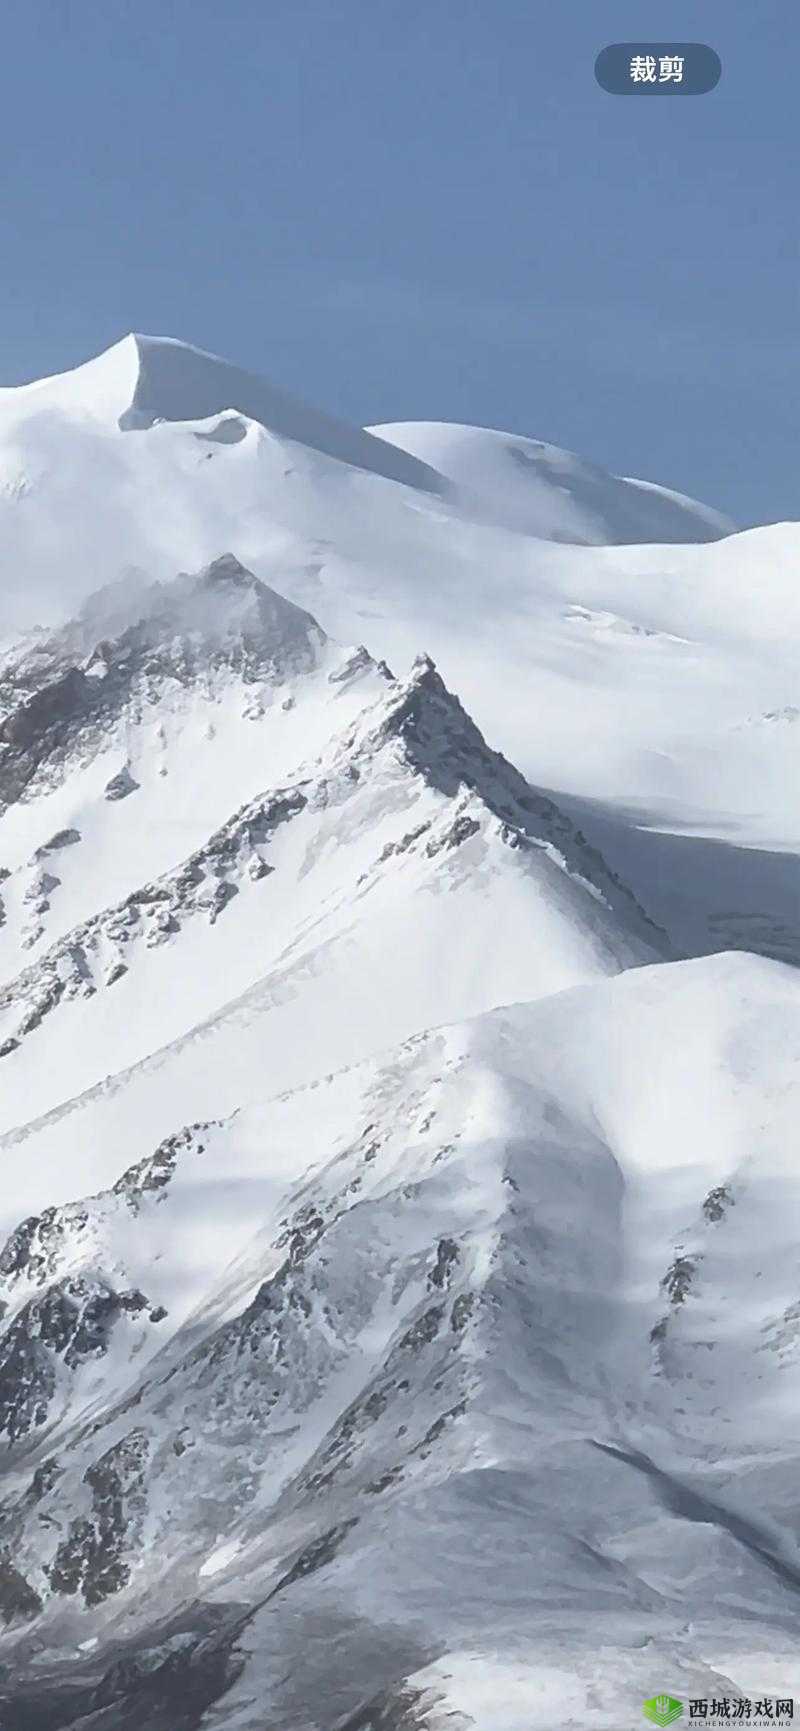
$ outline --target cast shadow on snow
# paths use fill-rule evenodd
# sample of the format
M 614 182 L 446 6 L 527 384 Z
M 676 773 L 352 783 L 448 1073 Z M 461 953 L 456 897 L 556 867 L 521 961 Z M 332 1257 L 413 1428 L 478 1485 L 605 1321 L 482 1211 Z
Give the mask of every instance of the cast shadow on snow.
M 626 882 L 651 918 L 668 933 L 675 959 L 739 949 L 800 967 L 800 858 L 793 854 L 675 830 L 666 832 L 646 827 L 669 819 L 634 807 L 626 810 L 556 792 L 550 796 L 578 824 L 612 869 Z
M 213 1605 L 197 1601 L 170 1620 L 151 1627 L 134 1640 L 104 1649 L 102 1658 L 79 1657 L 43 1672 L 37 1666 L 12 1678 L 0 1669 L 0 1723 L 5 1731 L 68 1731 L 75 1726 L 91 1725 L 93 1731 L 198 1731 L 202 1723 L 215 1723 L 214 1705 L 223 1702 L 244 1672 L 242 1701 L 252 1706 L 263 1686 L 266 1696 L 259 1731 L 285 1731 L 288 1726 L 323 1722 L 337 1731 L 421 1731 L 427 1720 L 418 1717 L 419 1692 L 406 1686 L 406 1678 L 438 1657 L 438 1648 L 406 1633 L 333 1611 L 300 1618 L 294 1634 L 281 1619 L 274 1651 L 264 1605 Z M 246 1668 L 248 1651 L 258 1655 L 252 1683 Z

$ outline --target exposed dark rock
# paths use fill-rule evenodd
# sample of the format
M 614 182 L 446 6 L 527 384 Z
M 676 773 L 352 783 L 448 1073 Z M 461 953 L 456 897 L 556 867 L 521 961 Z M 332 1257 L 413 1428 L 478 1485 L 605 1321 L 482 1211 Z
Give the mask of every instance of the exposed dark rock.
M 383 1691 L 346 1719 L 338 1722 L 335 1731 L 425 1731 L 430 1723 L 426 1709 L 426 1698 L 421 1691 L 401 1686 L 396 1690 Z M 458 1725 L 454 1724 L 453 1731 L 459 1731 Z
M 734 1199 L 728 1186 L 722 1185 L 712 1189 L 705 1198 L 703 1205 L 703 1214 L 709 1222 L 716 1223 L 723 1219 L 729 1206 L 733 1205 Z
M 143 1196 L 165 1190 L 173 1177 L 179 1158 L 189 1150 L 200 1156 L 205 1150 L 204 1135 L 212 1126 L 210 1121 L 204 1121 L 184 1128 L 163 1140 L 154 1152 L 126 1170 L 112 1187 L 112 1194 L 123 1196 L 134 1213 L 138 1212 Z
M 385 863 L 389 858 L 406 852 L 431 828 L 431 820 L 425 820 L 397 841 L 386 843 L 379 857 L 379 864 Z
M 509 825 L 518 846 L 550 844 L 570 871 L 593 882 L 609 905 L 637 924 L 642 940 L 665 954 L 670 951 L 666 934 L 651 920 L 625 884 L 555 802 L 535 788 L 500 754 L 491 749 L 456 697 L 449 692 L 429 656 L 419 657 L 412 675 L 376 731 L 375 744 L 392 737 L 400 739 L 409 764 L 448 799 L 462 795 L 465 788 L 477 794 L 491 812 Z M 441 846 L 452 847 L 467 839 L 478 819 L 466 813 L 460 813 L 447 837 L 427 844 L 433 853 Z
M 243 1661 L 236 1643 L 252 1612 L 240 1606 L 212 1607 L 196 1604 L 169 1624 L 145 1631 L 137 1640 L 120 1644 L 98 1678 L 97 1660 L 74 1660 L 44 1677 L 35 1664 L 28 1675 L 0 1674 L 0 1723 L 5 1731 L 68 1731 L 79 1724 L 95 1731 L 198 1731 L 207 1710 L 223 1695 L 241 1673 Z
M 454 1301 L 451 1312 L 451 1327 L 455 1333 L 462 1333 L 467 1326 L 474 1307 L 474 1295 L 471 1293 L 459 1294 Z
M 425 851 L 428 857 L 434 857 L 442 851 L 455 848 L 461 845 L 473 835 L 479 832 L 480 824 L 478 820 L 465 814 L 460 814 L 442 835 L 431 839 L 426 845 Z
M 82 1582 L 88 1558 L 91 1553 L 95 1538 L 94 1530 L 88 1518 L 71 1522 L 68 1536 L 59 1546 L 49 1573 L 50 1584 L 54 1592 L 64 1595 L 73 1595 L 77 1592 Z
M 397 1351 L 411 1351 L 416 1352 L 436 1338 L 441 1325 L 444 1309 L 443 1304 L 437 1304 L 425 1311 L 402 1337 L 397 1346 Z
M 0 1430 L 12 1444 L 46 1422 L 56 1386 L 56 1367 L 58 1360 L 73 1371 L 88 1357 L 106 1351 L 110 1333 L 122 1314 L 137 1315 L 148 1306 L 147 1298 L 135 1289 L 116 1293 L 109 1285 L 79 1274 L 58 1281 L 21 1308 L 0 1339 Z
M 276 1249 L 288 1247 L 288 1260 L 291 1266 L 296 1267 L 303 1261 L 320 1238 L 325 1227 L 324 1219 L 315 1204 L 310 1203 L 303 1206 L 275 1240 Z
M 410 1452 L 425 1458 L 430 1448 L 442 1433 L 448 1424 L 464 1414 L 466 1410 L 466 1401 L 462 1399 L 446 1412 L 438 1417 L 429 1427 L 422 1439 L 414 1447 Z
M 429 1287 L 446 1288 L 449 1284 L 452 1272 L 459 1259 L 460 1252 L 458 1246 L 452 1238 L 442 1238 L 437 1245 L 437 1251 L 436 1262 L 428 1277 Z
M 81 841 L 81 832 L 75 828 L 66 828 L 57 832 L 45 843 L 35 850 L 33 858 L 37 861 L 52 853 L 74 845 Z
M 268 1597 L 273 1599 L 297 1580 L 302 1579 L 324 1567 L 333 1560 L 350 1530 L 358 1523 L 354 1516 L 329 1529 L 310 1542 L 300 1553 L 286 1574 L 282 1576 Z
M 64 1234 L 63 1215 L 55 1208 L 51 1207 L 38 1216 L 32 1216 L 22 1221 L 7 1240 L 0 1255 L 0 1276 L 7 1278 L 23 1273 L 34 1279 L 43 1280 L 49 1271 L 53 1255 Z
M 34 903 L 38 911 L 46 911 L 50 904 L 47 899 L 54 890 L 60 886 L 61 881 L 56 875 L 42 869 L 36 876 L 25 892 L 23 900 L 27 903 Z
M 107 783 L 104 790 L 104 797 L 109 801 L 114 802 L 123 800 L 138 789 L 140 784 L 136 782 L 129 768 L 125 764 Z
M 92 1493 L 92 1517 L 73 1519 L 67 1536 L 59 1546 L 50 1569 L 50 1585 L 56 1593 L 73 1594 L 80 1590 L 88 1606 L 97 1604 L 126 1585 L 130 1577 L 130 1567 L 124 1556 L 125 1549 L 136 1536 L 145 1500 L 144 1481 L 149 1449 L 148 1441 L 143 1432 L 133 1430 L 88 1469 L 83 1476 Z
M 0 1620 L 7 1625 L 17 1622 L 29 1621 L 39 1613 L 42 1607 L 41 1599 L 24 1577 L 16 1568 L 7 1554 L 0 1552 Z
M 359 645 L 341 668 L 333 670 L 328 676 L 329 683 L 334 684 L 346 683 L 361 673 L 374 666 L 372 659 L 368 651 L 363 645 Z
M 52 1489 L 63 1469 L 53 1457 L 44 1461 L 36 1468 L 26 1495 L 30 1501 L 35 1502 L 39 1501 Z
M 699 1263 L 699 1258 L 682 1255 L 677 1257 L 661 1281 L 661 1288 L 667 1293 L 672 1305 L 679 1305 L 683 1303 L 689 1291 Z
M 365 1487 L 366 1494 L 375 1495 L 381 1494 L 393 1484 L 403 1479 L 403 1469 L 397 1466 L 386 1471 L 376 1480 Z
M 269 869 L 257 850 L 268 843 L 275 829 L 305 809 L 306 795 L 301 787 L 257 799 L 241 809 L 192 856 L 162 878 L 129 894 L 122 903 L 84 922 L 0 990 L 0 1011 L 19 1005 L 22 1013 L 13 1037 L 18 1042 L 33 1031 L 67 998 L 92 995 L 97 988 L 95 979 L 105 987 L 121 978 L 121 970 L 130 965 L 119 955 L 108 963 L 107 945 L 128 948 L 134 935 L 151 947 L 168 941 L 190 917 L 204 913 L 213 924 L 239 892 L 238 877 L 266 875 Z
M 381 1417 L 395 1397 L 408 1391 L 409 1383 L 407 1379 L 398 1379 L 386 1374 L 385 1380 L 367 1395 L 358 1397 L 343 1413 L 316 1458 L 324 1470 L 315 1469 L 304 1475 L 303 1484 L 314 1494 L 327 1487 L 351 1461 L 351 1444 Z

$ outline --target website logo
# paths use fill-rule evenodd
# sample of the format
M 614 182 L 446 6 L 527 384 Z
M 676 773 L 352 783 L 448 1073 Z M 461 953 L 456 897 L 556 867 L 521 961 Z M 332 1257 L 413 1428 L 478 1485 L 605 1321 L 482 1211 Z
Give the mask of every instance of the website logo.
M 683 1704 L 681 1700 L 665 1694 L 659 1694 L 645 1701 L 643 1705 L 643 1712 L 646 1718 L 659 1727 L 666 1727 L 674 1723 L 683 1714 Z

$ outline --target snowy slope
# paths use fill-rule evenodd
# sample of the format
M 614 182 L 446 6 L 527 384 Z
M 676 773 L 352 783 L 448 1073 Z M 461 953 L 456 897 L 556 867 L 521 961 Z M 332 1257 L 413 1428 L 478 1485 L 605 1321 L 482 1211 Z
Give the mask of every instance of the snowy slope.
M 757 531 L 707 546 L 650 549 L 560 547 L 541 540 L 553 527 L 540 520 L 536 539 L 477 522 L 448 480 L 449 497 L 387 478 L 376 458 L 371 469 L 332 457 L 301 416 L 287 425 L 243 391 L 241 374 L 181 346 L 130 338 L 106 355 L 61 379 L 7 391 L 0 400 L 0 519 L 5 547 L 6 630 L 73 608 L 92 590 L 137 567 L 152 579 L 199 567 L 230 547 L 258 576 L 314 614 L 327 632 L 346 642 L 366 636 L 374 653 L 406 664 L 424 645 L 500 745 L 536 779 L 573 794 L 642 801 L 647 816 L 677 809 L 695 823 L 715 818 L 710 788 L 717 765 L 745 760 L 721 815 L 738 823 L 744 842 L 778 839 L 777 801 L 772 788 L 760 835 L 754 823 L 752 780 L 772 757 L 772 744 L 737 736 L 759 717 L 790 708 L 797 689 L 780 652 L 797 589 L 782 569 L 797 556 L 791 530 Z M 489 522 L 502 518 L 510 472 L 537 495 L 545 484 L 534 465 L 511 459 L 501 436 L 465 430 L 472 486 L 495 500 Z M 584 473 L 579 462 L 544 446 L 543 465 L 558 476 L 554 496 Z M 156 424 L 124 433 L 119 424 L 134 403 L 145 403 Z M 613 539 L 613 496 L 622 483 L 608 476 L 609 496 L 591 509 L 611 512 L 602 539 Z M 220 396 L 219 412 L 203 421 L 191 418 L 217 399 L 201 395 L 210 378 Z M 636 530 L 642 539 L 664 539 L 659 514 Z M 533 707 L 553 716 L 544 738 L 530 726 Z M 634 497 L 659 507 L 660 491 L 636 488 Z M 586 488 L 602 491 L 607 482 L 587 468 Z
M 7 556 L 0 605 L 0 634 L 76 604 L 107 580 L 138 566 L 151 577 L 166 577 L 182 565 L 200 566 L 231 546 L 248 565 L 277 556 L 306 577 L 332 552 L 356 559 L 390 546 L 406 560 L 433 554 L 440 524 L 505 521 L 509 478 L 476 436 L 483 469 L 484 511 L 450 479 L 395 444 L 296 403 L 265 382 L 185 344 L 131 335 L 97 358 L 67 374 L 0 391 L 0 524 Z M 659 539 L 665 511 L 658 495 L 631 484 L 627 519 L 618 501 L 629 485 L 562 454 L 593 502 L 571 505 L 558 474 L 534 484 L 540 506 L 525 524 L 538 535 L 606 541 L 631 537 L 633 517 L 637 539 Z M 725 532 L 721 520 L 709 530 L 709 513 L 694 505 L 684 513 L 684 538 Z
M 544 994 L 664 952 L 665 938 L 560 811 L 490 749 L 425 657 L 404 683 L 372 664 L 367 653 L 336 650 L 313 623 L 229 560 L 144 596 L 125 627 L 90 650 L 113 594 L 12 665 L 6 682 L 21 700 L 0 725 L 0 788 L 12 802 L 0 822 L 4 864 L 0 1002 L 1 1128 L 10 1130 L 52 1108 L 179 1043 L 168 1064 L 170 1111 L 174 1114 L 183 1069 L 194 1087 L 240 1073 L 243 1048 L 261 1053 L 259 1086 L 303 1079 L 424 1026 L 516 997 Z M 175 774 L 181 784 L 175 810 L 165 789 Z M 331 734 L 320 753 L 318 731 L 326 722 Z M 152 1084 L 148 1070 L 135 1081 L 140 1092 Z
M 312 617 L 266 588 L 228 556 L 195 575 L 156 585 L 114 584 L 86 602 L 78 618 L 58 630 L 33 634 L 0 659 L 0 856 L 4 921 L 0 930 L 0 977 L 9 975 L 34 950 L 186 859 L 244 802 L 296 772 L 385 689 L 386 677 L 363 649 L 345 649 L 327 639 Z
M 710 952 L 727 942 L 790 958 L 800 955 L 796 752 L 797 529 L 788 524 L 698 544 L 710 531 L 705 508 L 692 506 L 683 529 L 663 513 L 685 508 L 655 486 L 621 481 L 550 447 L 476 429 L 422 428 L 420 450 L 445 469 L 398 471 L 399 450 L 384 440 L 354 447 L 320 428 L 312 411 L 277 410 L 270 388 L 184 345 L 132 337 L 75 373 L 4 392 L 0 400 L 0 526 L 5 554 L 0 590 L 0 641 L 35 623 L 67 618 L 89 593 L 113 581 L 169 580 L 177 569 L 197 569 L 229 548 L 266 583 L 311 613 L 340 642 L 367 641 L 373 654 L 403 668 L 425 647 L 487 735 L 537 784 L 581 802 L 575 817 L 647 903 L 655 884 L 657 915 L 681 953 Z M 685 533 L 694 545 L 559 545 L 550 534 L 611 542 L 636 534 L 647 541 Z M 537 535 L 504 527 L 509 517 Z
M 540 538 L 585 544 L 712 541 L 731 532 L 733 524 L 721 514 L 678 493 L 645 482 L 619 478 L 559 447 L 499 431 L 450 423 L 410 422 L 371 427 L 369 431 L 430 465 L 455 484 L 460 505 L 484 521 Z
M 14 430 L 34 417 L 55 414 L 70 419 L 89 419 L 124 431 L 149 429 L 159 421 L 199 421 L 229 414 L 207 438 L 236 443 L 245 432 L 230 411 L 256 422 L 277 438 L 297 443 L 331 458 L 412 486 L 438 490 L 440 478 L 426 465 L 364 431 L 338 421 L 291 398 L 263 380 L 217 357 L 178 341 L 131 333 L 103 354 L 68 373 L 0 391 L 0 425 Z
M 108 1726 L 153 1709 L 141 1676 L 179 1651 L 155 1691 L 162 1703 L 193 1681 L 215 1727 L 372 1725 L 366 1703 L 406 1703 L 408 1727 L 454 1722 L 493 1731 L 510 1723 L 620 1725 L 655 1688 L 704 1695 L 767 1687 L 758 1654 L 784 1655 L 799 1569 L 790 1521 L 797 1454 L 785 1431 L 797 1401 L 795 1248 L 800 1210 L 792 1155 L 800 997 L 794 972 L 743 956 L 646 969 L 411 1040 L 395 1053 L 148 1149 L 103 1192 L 29 1222 L 2 1251 L 6 1328 L 27 1368 L 4 1418 L 14 1432 L 3 1538 L 13 1549 L 18 1638 L 13 1698 L 59 1703 L 70 1675 L 74 1712 L 105 1705 Z M 73 1658 L 60 1677 L 38 1678 L 24 1628 Z M 499 1669 L 518 1720 L 488 1686 Z

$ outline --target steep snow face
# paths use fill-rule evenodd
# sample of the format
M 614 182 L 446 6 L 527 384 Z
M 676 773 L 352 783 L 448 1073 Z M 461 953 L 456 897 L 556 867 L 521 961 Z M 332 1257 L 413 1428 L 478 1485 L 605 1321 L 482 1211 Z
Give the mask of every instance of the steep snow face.
M 4 864 L 0 1003 L 1 1127 L 12 1131 L 29 1119 L 34 1075 L 37 1116 L 125 1070 L 139 1099 L 130 1122 L 186 1096 L 188 1113 L 198 1086 L 233 1105 L 242 1066 L 276 1088 L 385 1045 L 415 1028 L 520 996 L 547 993 L 662 953 L 667 940 L 567 818 L 490 747 L 424 656 L 404 683 L 373 664 L 365 650 L 345 652 L 328 643 L 313 621 L 227 559 L 195 577 L 145 592 L 122 630 L 116 593 L 98 597 L 72 626 L 36 642 L 12 663 L 7 683 L 18 699 L 0 726 L 0 786 L 9 804 L 0 824 Z M 112 620 L 119 635 L 96 637 Z M 168 785 L 179 778 L 174 812 Z M 323 726 L 333 731 L 319 751 Z
M 371 427 L 370 431 L 431 465 L 456 485 L 459 504 L 483 521 L 548 540 L 581 544 L 712 541 L 732 532 L 734 525 L 723 515 L 687 497 L 649 483 L 616 477 L 570 452 L 546 443 L 499 431 L 450 423 L 406 422 Z
M 392 1723 L 419 1724 L 505 1725 L 484 1698 L 488 1678 L 506 1679 L 513 1711 L 529 1698 L 534 1724 L 584 1713 L 610 1731 L 665 1679 L 680 1694 L 752 1688 L 752 1653 L 779 1651 L 799 1578 L 790 1525 L 797 1467 L 786 1421 L 797 1404 L 795 1244 L 800 1223 L 793 1162 L 800 996 L 794 972 L 752 957 L 723 958 L 642 970 L 412 1039 L 394 1052 L 218 1122 L 188 1126 L 120 1171 L 95 1193 L 26 1220 L 1 1250 L 0 1417 L 11 1443 L 2 1534 L 9 1561 L 2 1591 L 15 1645 L 10 1701 L 52 1714 L 68 1690 L 73 1718 L 100 1704 L 147 1727 L 190 1682 L 215 1727 Z M 66 1661 L 40 1694 L 34 1657 L 42 1640 Z M 37 1160 L 39 1131 L 30 1132 L 26 1158 Z
M 104 354 L 65 374 L 20 387 L 0 389 L 0 427 L 50 412 L 129 430 L 144 430 L 159 422 L 193 422 L 227 414 L 230 418 L 207 437 L 233 442 L 244 434 L 231 410 L 259 424 L 280 439 L 298 443 L 327 456 L 414 487 L 438 491 L 442 481 L 430 467 L 380 439 L 304 405 L 261 379 L 219 358 L 177 340 L 130 334 Z

